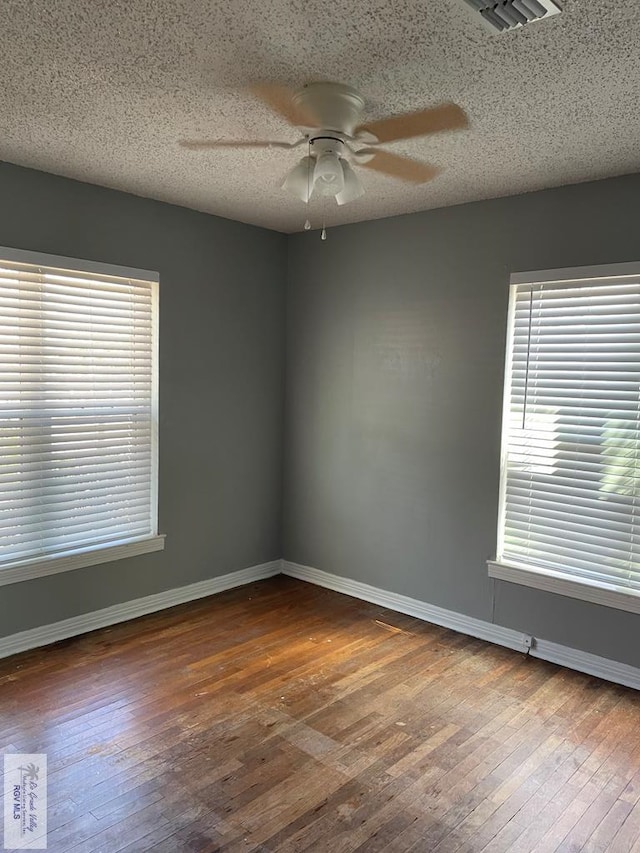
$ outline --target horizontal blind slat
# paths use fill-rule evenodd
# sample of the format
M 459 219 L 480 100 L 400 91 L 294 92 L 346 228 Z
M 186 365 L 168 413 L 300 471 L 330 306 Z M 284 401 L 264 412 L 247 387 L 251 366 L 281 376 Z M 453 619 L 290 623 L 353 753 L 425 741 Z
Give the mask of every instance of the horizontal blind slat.
M 152 535 L 154 531 L 149 529 L 149 524 L 143 523 L 125 525 L 121 523 L 110 529 L 84 531 L 72 536 L 28 542 L 24 542 L 12 548 L 0 549 L 0 561 L 11 564 L 17 561 L 36 559 L 42 557 L 55 557 L 57 553 L 66 553 L 100 546 L 104 547 Z
M 65 499 L 65 495 L 73 495 L 85 494 L 95 489 L 109 489 L 117 493 L 120 487 L 128 488 L 140 483 L 149 481 L 150 465 L 133 466 L 127 473 L 109 471 L 84 469 L 80 471 L 61 469 L 45 479 L 37 471 L 25 472 L 24 477 L 7 475 L 1 478 L 2 496 L 0 500 L 0 506 L 22 498 L 32 500 L 40 496 L 44 502 L 48 500 Z
M 137 487 L 130 483 L 109 489 L 103 488 L 88 489 L 73 493 L 69 491 L 63 494 L 54 502 L 48 504 L 43 500 L 45 496 L 42 490 L 35 489 L 27 493 L 22 493 L 22 497 L 9 500 L 6 495 L 0 502 L 0 520 L 23 517 L 26 509 L 31 518 L 75 510 L 84 507 L 109 504 L 118 505 L 122 503 L 136 503 L 148 501 L 148 487 L 144 487 L 144 479 L 141 487 Z
M 101 512 L 88 511 L 77 516 L 69 515 L 53 519 L 49 522 L 45 516 L 42 520 L 32 520 L 19 524 L 0 524 L 0 548 L 4 548 L 11 543 L 16 543 L 37 537 L 40 541 L 57 539 L 64 534 L 74 534 L 79 532 L 109 530 L 115 529 L 117 519 L 122 518 L 129 519 L 136 523 L 149 518 L 149 508 L 143 504 L 130 506 L 123 505 L 115 508 L 106 508 Z

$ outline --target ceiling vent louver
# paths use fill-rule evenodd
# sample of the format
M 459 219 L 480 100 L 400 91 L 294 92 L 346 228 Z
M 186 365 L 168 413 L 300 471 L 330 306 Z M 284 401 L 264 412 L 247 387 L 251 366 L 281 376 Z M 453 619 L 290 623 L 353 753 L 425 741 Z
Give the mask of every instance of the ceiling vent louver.
M 487 2 L 487 0 L 464 0 L 464 2 L 480 16 L 482 21 L 494 31 L 504 32 L 516 29 L 533 22 L 558 14 L 562 9 L 552 0 L 499 0 L 499 2 Z

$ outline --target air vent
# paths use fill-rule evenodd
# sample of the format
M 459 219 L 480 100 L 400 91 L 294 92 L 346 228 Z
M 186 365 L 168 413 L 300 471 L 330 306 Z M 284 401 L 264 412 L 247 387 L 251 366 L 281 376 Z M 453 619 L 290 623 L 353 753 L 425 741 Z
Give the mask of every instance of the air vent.
M 486 0 L 464 0 L 464 2 L 480 16 L 482 21 L 494 31 L 505 32 L 519 28 L 527 24 L 547 18 L 557 14 L 562 10 L 553 0 L 499 0 L 499 2 L 486 2 Z

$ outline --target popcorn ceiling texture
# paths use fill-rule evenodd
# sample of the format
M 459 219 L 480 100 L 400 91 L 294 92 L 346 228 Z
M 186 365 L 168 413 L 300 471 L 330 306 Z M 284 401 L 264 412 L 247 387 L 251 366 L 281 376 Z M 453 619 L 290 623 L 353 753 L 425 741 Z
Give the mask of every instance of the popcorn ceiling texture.
M 4 0 L 0 8 L 0 159 L 287 232 L 300 230 L 308 213 L 316 227 L 325 213 L 327 225 L 370 219 L 631 172 L 640 171 L 640 8 L 636 0 L 563 0 L 563 14 L 512 33 L 491 35 L 460 0 L 268 0 L 29 0 Z M 178 146 L 179 140 L 193 138 L 296 139 L 296 133 L 246 91 L 252 81 L 268 80 L 298 87 L 305 82 L 326 79 L 349 83 L 367 97 L 367 119 L 420 109 L 452 100 L 468 111 L 470 130 L 395 144 L 388 149 L 442 166 L 446 171 L 431 184 L 415 187 L 360 169 L 367 191 L 365 197 L 344 207 L 320 201 L 306 205 L 287 196 L 278 184 L 300 155 L 297 151 L 187 151 Z

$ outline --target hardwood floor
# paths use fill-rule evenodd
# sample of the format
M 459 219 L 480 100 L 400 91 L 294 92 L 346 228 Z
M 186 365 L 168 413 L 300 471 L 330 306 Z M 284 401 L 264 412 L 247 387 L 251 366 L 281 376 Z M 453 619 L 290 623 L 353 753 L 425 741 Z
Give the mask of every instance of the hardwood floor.
M 497 851 L 640 851 L 640 694 L 285 577 L 280 576 L 0 662 L 0 727 L 4 752 L 47 752 L 49 765 L 49 850 L 55 853 L 222 851 L 428 851 L 434 853 Z

